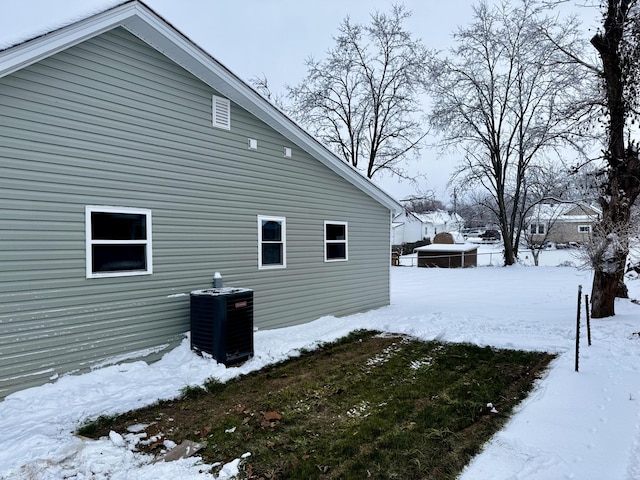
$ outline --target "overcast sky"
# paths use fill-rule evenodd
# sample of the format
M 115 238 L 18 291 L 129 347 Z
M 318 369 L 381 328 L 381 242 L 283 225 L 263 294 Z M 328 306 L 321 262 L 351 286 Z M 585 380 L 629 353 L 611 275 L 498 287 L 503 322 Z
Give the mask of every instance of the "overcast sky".
M 148 0 L 148 4 L 244 80 L 266 76 L 273 92 L 284 92 L 285 85 L 296 85 L 304 78 L 306 71 L 304 62 L 310 55 L 320 60 L 334 43 L 333 39 L 342 20 L 348 15 L 354 22 L 367 23 L 373 11 L 389 12 L 393 3 L 389 0 L 240 0 L 233 1 L 191 0 L 184 2 L 192 8 L 183 8 L 174 0 Z M 473 2 L 466 0 L 413 0 L 402 2 L 413 14 L 407 22 L 408 28 L 429 47 L 443 49 L 450 45 L 451 34 L 457 25 L 467 24 L 471 20 Z M 452 166 L 452 160 L 437 159 L 435 153 L 425 149 L 419 162 L 414 163 L 414 171 L 426 174 L 426 178 L 420 181 L 420 190 L 436 190 L 439 197 L 449 200 L 445 188 Z M 415 193 L 412 186 L 389 177 L 375 181 L 397 199 Z M 202 16 L 194 17 L 194 12 L 202 12 Z
M 478 2 L 467 0 L 407 0 L 403 1 L 381 0 L 143 0 L 156 12 L 245 81 L 255 77 L 266 76 L 273 92 L 283 93 L 286 85 L 297 85 L 307 73 L 303 62 L 310 56 L 320 59 L 333 44 L 333 37 L 343 19 L 348 16 L 355 22 L 366 23 L 373 11 L 389 12 L 393 3 L 403 3 L 413 14 L 406 24 L 407 28 L 429 48 L 444 49 L 451 45 L 451 36 L 456 27 L 468 25 L 472 18 L 472 6 Z M 85 12 L 93 6 L 117 3 L 116 0 L 0 0 L 0 47 L 3 42 L 1 37 L 9 31 L 19 34 L 21 28 L 33 28 L 34 23 L 54 25 L 58 18 L 73 16 L 75 12 Z M 424 149 L 419 167 L 413 170 L 426 174 L 426 180 L 420 181 L 420 191 L 434 190 L 439 199 L 448 202 L 450 194 L 444 188 L 456 157 L 438 158 L 434 151 Z M 412 186 L 389 179 L 382 179 L 378 183 L 393 196 L 399 198 L 414 193 Z M 594 9 L 580 9 L 587 16 L 594 17 Z

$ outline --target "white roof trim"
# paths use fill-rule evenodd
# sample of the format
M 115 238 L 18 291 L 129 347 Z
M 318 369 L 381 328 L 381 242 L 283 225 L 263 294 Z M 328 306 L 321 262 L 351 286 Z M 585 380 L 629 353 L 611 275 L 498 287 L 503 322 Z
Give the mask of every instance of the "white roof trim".
M 132 0 L 49 33 L 9 48 L 0 52 L 0 78 L 114 28 L 121 26 L 162 53 L 219 92 L 269 125 L 281 134 L 305 150 L 330 169 L 341 176 L 394 213 L 400 212 L 403 208 L 397 201 L 331 152 L 234 74 L 141 2 L 137 0 Z

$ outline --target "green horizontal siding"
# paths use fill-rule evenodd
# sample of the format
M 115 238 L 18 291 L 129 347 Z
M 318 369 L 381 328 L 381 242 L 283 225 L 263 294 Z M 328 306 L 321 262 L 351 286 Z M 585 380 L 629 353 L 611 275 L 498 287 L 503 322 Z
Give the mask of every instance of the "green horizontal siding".
M 255 325 L 260 328 L 274 328 L 303 323 L 325 315 L 345 315 L 378 307 L 389 303 L 389 211 L 243 109 L 232 103 L 231 132 L 211 127 L 211 96 L 217 92 L 126 31 L 117 29 L 0 79 L 0 344 L 0 396 L 70 371 L 80 371 L 126 353 L 174 345 L 189 328 L 189 298 L 188 291 L 209 287 L 215 271 L 223 273 L 225 285 L 252 288 L 255 292 Z M 85 205 L 121 206 L 151 209 L 153 230 L 153 275 L 85 279 Z M 287 269 L 258 270 L 257 215 L 287 217 Z M 349 261 L 324 263 L 324 220 L 348 222 Z M 247 138 L 258 139 L 258 151 L 247 149 Z M 292 158 L 283 158 L 284 146 L 292 149 Z

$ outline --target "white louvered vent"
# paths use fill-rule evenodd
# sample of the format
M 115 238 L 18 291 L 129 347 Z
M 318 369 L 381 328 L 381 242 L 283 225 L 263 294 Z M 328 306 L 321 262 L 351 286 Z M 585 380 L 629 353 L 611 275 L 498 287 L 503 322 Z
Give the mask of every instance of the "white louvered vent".
M 213 126 L 219 128 L 230 130 L 230 101 L 224 97 L 212 96 L 212 110 Z

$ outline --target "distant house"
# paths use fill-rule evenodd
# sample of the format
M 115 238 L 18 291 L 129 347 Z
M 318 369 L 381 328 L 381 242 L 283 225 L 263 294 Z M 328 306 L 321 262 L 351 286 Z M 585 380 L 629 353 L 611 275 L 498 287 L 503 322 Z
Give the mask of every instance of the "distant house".
M 417 213 L 405 211 L 393 218 L 393 244 L 398 245 L 405 243 L 411 243 L 426 239 L 433 240 L 438 233 L 460 231 L 464 226 L 464 220 L 460 215 L 440 210 L 428 213 Z
M 225 286 L 253 289 L 255 326 L 262 329 L 300 324 L 327 315 L 341 316 L 389 304 L 389 287 L 391 219 L 402 206 L 350 166 L 340 160 L 216 60 L 138 0 L 128 0 L 44 34 L 34 24 L 34 35 L 0 51 L 0 326 L 0 399 L 15 390 L 44 383 L 59 375 L 134 358 L 155 359 L 182 339 L 189 328 L 189 292 L 210 287 L 215 272 L 221 272 Z
M 564 203 L 550 204 L 546 203 L 537 205 L 533 208 L 527 219 L 527 237 L 530 243 L 536 244 L 551 242 L 562 244 L 587 242 L 590 238 L 593 226 L 601 217 L 602 212 L 599 208 L 582 203 L 575 204 L 571 203 Z

